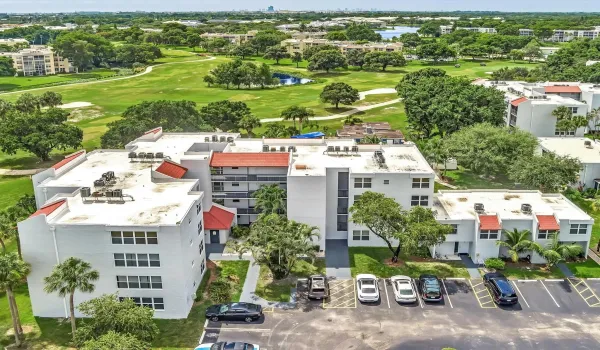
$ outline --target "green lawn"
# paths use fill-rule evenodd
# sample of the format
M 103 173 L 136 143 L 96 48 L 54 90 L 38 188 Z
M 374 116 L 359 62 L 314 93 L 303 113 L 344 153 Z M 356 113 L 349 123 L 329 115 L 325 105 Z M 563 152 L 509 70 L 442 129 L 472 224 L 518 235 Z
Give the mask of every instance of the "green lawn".
M 405 275 L 415 278 L 422 274 L 434 274 L 440 278 L 453 277 L 469 277 L 468 271 L 461 262 L 449 261 L 411 261 L 406 259 L 406 257 L 401 257 L 402 264 L 391 266 L 384 262 L 392 258 L 392 254 L 388 248 L 382 247 L 350 247 L 349 249 L 351 271 L 353 276 L 363 273 L 373 274 L 379 277 L 386 278 L 396 275 Z
M 43 76 L 27 77 L 0 77 L 0 92 L 14 91 L 17 90 L 34 88 L 41 85 L 66 82 L 75 80 L 86 79 L 92 79 L 105 77 L 115 75 L 115 72 L 109 69 L 95 69 L 91 71 L 79 73 L 61 74 Z
M 570 262 L 566 264 L 569 268 L 577 277 L 584 278 L 600 278 L 600 266 L 592 259 L 588 258 L 586 261 L 580 262 Z
M 488 178 L 475 174 L 468 169 L 463 168 L 459 166 L 459 170 L 447 171 L 445 177 L 449 179 L 449 183 L 463 189 L 507 189 L 511 190 L 516 189 L 524 189 L 524 186 L 517 186 L 505 176 L 501 175 L 494 178 Z
M 31 180 L 28 176 L 21 177 L 5 176 L 0 176 L 0 211 L 5 209 L 15 204 L 20 197 L 26 194 L 33 194 L 33 188 Z
M 524 267 L 508 266 L 504 269 L 499 271 L 500 272 L 510 279 L 550 279 L 565 278 L 564 274 L 556 267 L 551 268 L 549 271 L 544 268 L 544 265 L 534 265 L 530 267 Z M 485 273 L 482 269 L 482 274 Z
M 228 277 L 230 281 L 234 282 L 234 288 L 232 288 L 232 301 L 239 301 L 243 287 L 246 277 L 250 262 L 246 260 L 240 260 L 238 261 L 216 261 L 219 276 L 223 276 Z
M 290 302 L 291 288 L 295 287 L 297 278 L 305 278 L 314 274 L 325 274 L 325 263 L 324 259 L 316 259 L 314 265 L 305 260 L 299 260 L 292 270 L 292 275 L 283 280 L 279 281 L 274 281 L 270 270 L 267 266 L 260 266 L 260 275 L 256 290 L 256 295 L 270 301 Z
M 580 198 L 582 199 L 571 200 L 578 206 L 594 219 L 594 223 L 592 229 L 592 236 L 590 242 L 590 248 L 595 249 L 600 239 L 600 212 L 592 210 L 591 205 L 593 201 Z

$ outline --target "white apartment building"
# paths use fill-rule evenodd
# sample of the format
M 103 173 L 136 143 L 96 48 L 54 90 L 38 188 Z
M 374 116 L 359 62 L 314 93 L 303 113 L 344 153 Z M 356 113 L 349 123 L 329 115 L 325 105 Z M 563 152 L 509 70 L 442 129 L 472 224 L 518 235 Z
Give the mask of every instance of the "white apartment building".
M 24 259 L 33 266 L 28 282 L 34 315 L 44 317 L 68 317 L 67 300 L 43 291 L 43 280 L 55 265 L 72 256 L 88 261 L 101 274 L 94 293 L 76 293 L 76 304 L 107 293 L 115 293 L 155 309 L 157 318 L 186 318 L 206 267 L 205 244 L 223 244 L 228 240 L 232 225 L 253 223 L 258 214 L 252 194 L 264 184 L 276 184 L 287 189 L 287 217 L 293 220 L 317 227 L 321 237 L 315 243 L 325 252 L 327 239 L 346 240 L 348 246 L 385 246 L 384 242 L 365 227 L 353 223 L 348 210 L 365 191 L 380 192 L 392 198 L 404 208 L 422 206 L 434 209 L 440 222 L 457 226 L 445 243 L 431 249 L 432 254 L 455 255 L 464 252 L 481 259 L 502 254 L 493 241 L 501 238 L 500 229 L 530 228 L 539 240 L 554 230 L 560 229 L 561 240 L 579 242 L 587 248 L 593 220 L 563 197 L 528 191 L 445 191 L 434 195 L 434 171 L 413 143 L 364 145 L 348 139 L 246 139 L 235 133 L 163 133 L 160 127 L 149 131 L 120 150 L 79 151 L 33 177 L 34 193 L 39 210 L 18 225 Z M 525 203 L 533 209 L 519 213 Z M 484 208 L 473 211 L 475 203 L 481 203 Z
M 593 140 L 583 137 L 561 138 L 555 137 L 543 137 L 539 139 L 539 153 L 552 152 L 562 156 L 567 156 L 578 159 L 582 163 L 582 168 L 579 175 L 578 183 L 572 185 L 579 187 L 600 189 L 600 141 Z
M 0 45 L 14 46 L 20 44 L 29 44 L 29 41 L 25 39 L 21 39 L 17 38 L 14 39 L 10 38 L 8 39 L 0 39 Z
M 490 87 L 494 87 L 504 92 L 507 105 L 505 120 L 508 126 L 518 127 L 529 132 L 538 137 L 569 136 L 582 137 L 587 129 L 583 127 L 573 130 L 564 131 L 556 129 L 557 120 L 551 113 L 560 106 L 565 106 L 572 110 L 573 115 L 585 116 L 592 109 L 600 107 L 600 85 L 588 83 L 568 82 L 556 82 L 530 83 L 519 81 L 501 81 L 479 80 L 474 83 Z M 591 122 L 590 128 L 594 127 Z
M 251 30 L 244 34 L 220 33 L 205 33 L 201 34 L 201 37 L 208 40 L 217 38 L 221 38 L 227 40 L 231 43 L 235 45 L 240 45 L 249 41 L 253 39 L 256 35 L 259 32 L 255 30 Z
M 552 235 L 558 233 L 559 242 L 578 243 L 583 247 L 586 256 L 592 229 L 593 219 L 561 194 L 543 194 L 537 191 L 475 190 L 459 191 L 440 191 L 435 198 L 433 208 L 437 213 L 437 219 L 440 223 L 452 225 L 454 230 L 452 234 L 447 235 L 446 242 L 432 248 L 433 254 L 448 255 L 469 254 L 474 262 L 481 264 L 488 258 L 508 255 L 506 249 L 498 246 L 495 241 L 504 239 L 503 230 L 529 230 L 532 234 L 532 239 L 544 246 L 551 241 Z M 536 254 L 530 252 L 522 255 L 530 255 L 532 263 L 543 263 L 544 259 Z
M 472 32 L 480 33 L 485 34 L 497 34 L 497 30 L 495 28 L 475 27 L 457 27 L 456 30 L 464 30 Z M 452 25 L 444 25 L 440 26 L 440 33 L 441 35 L 448 34 L 452 33 L 454 30 Z
M 600 27 L 596 27 L 592 30 L 554 30 L 552 37 L 548 40 L 556 42 L 565 42 L 570 41 L 576 38 L 580 38 L 595 39 L 600 35 Z
M 63 58 L 53 52 L 51 48 L 44 46 L 32 46 L 32 47 L 15 52 L 0 52 L 0 56 L 7 56 L 13 58 L 13 66 L 19 74 L 26 76 L 51 75 L 59 73 L 70 73 L 75 71 L 67 58 Z
M 534 30 L 530 29 L 519 29 L 519 36 L 535 36 Z
M 352 50 L 359 50 L 367 52 L 377 51 L 384 52 L 400 52 L 403 48 L 403 44 L 400 42 L 383 42 L 379 43 L 371 42 L 363 44 L 359 44 L 349 41 L 332 41 L 325 39 L 315 39 L 310 38 L 306 39 L 286 39 L 281 42 L 281 46 L 285 47 L 289 54 L 297 53 L 302 53 L 306 48 L 318 46 L 331 45 L 338 47 L 342 53 L 346 53 Z

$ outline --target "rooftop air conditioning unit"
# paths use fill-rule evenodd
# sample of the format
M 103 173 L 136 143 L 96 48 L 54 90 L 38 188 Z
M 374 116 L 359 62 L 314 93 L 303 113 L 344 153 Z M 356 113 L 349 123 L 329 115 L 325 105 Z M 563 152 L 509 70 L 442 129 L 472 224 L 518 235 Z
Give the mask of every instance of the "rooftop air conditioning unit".
M 229 143 L 233 143 L 234 142 L 234 138 L 232 137 L 227 137 L 227 142 Z
M 220 142 L 226 142 L 226 137 L 224 136 L 220 136 L 219 141 Z
M 137 158 L 137 156 L 136 152 L 129 152 L 128 157 L 129 159 L 133 159 Z
M 285 152 L 286 149 L 285 146 L 280 146 L 280 152 Z
M 340 152 L 341 149 L 340 146 L 335 146 L 335 152 Z
M 146 153 L 146 159 L 154 159 L 154 153 L 150 152 Z
M 263 152 L 269 152 L 269 146 L 267 145 L 263 145 L 263 149 L 262 147 Z
M 347 154 L 350 150 L 350 147 L 348 146 L 344 146 L 344 150 Z
M 532 206 L 529 204 L 524 203 L 524 204 L 521 205 L 521 210 L 522 212 L 527 214 L 531 214 L 532 210 Z
M 105 197 L 110 198 L 114 197 L 114 191 L 110 190 L 109 190 L 105 192 Z
M 143 158 L 141 159 L 145 158 L 146 153 L 144 152 L 139 152 L 138 154 L 138 158 Z
M 276 152 L 276 147 L 271 147 L 270 150 L 272 152 Z
M 81 196 L 82 198 L 86 198 L 91 196 L 91 191 L 90 187 L 82 187 L 80 191 Z
M 484 206 L 484 204 L 482 203 L 475 203 L 474 206 L 474 210 L 478 213 L 480 213 L 485 211 Z
M 97 187 L 102 187 L 106 185 L 106 183 L 103 179 L 99 179 L 94 181 L 94 186 Z
M 585 140 L 584 142 L 584 146 L 587 148 L 593 148 L 592 145 L 592 144 L 591 140 Z
M 155 154 L 155 158 L 160 158 L 160 159 L 164 158 L 164 153 L 162 152 L 158 152 Z
M 210 137 L 205 137 L 204 140 L 204 142 L 210 142 Z
M 356 146 L 352 146 L 352 152 L 358 153 L 357 152 L 359 151 L 359 147 L 355 145 Z
M 334 152 L 334 146 L 327 146 L 327 152 Z
M 119 197 L 119 198 L 123 197 L 123 194 L 122 189 L 117 189 L 113 190 L 113 197 Z
M 212 135 L 212 141 L 214 142 L 218 142 L 218 136 L 216 135 Z

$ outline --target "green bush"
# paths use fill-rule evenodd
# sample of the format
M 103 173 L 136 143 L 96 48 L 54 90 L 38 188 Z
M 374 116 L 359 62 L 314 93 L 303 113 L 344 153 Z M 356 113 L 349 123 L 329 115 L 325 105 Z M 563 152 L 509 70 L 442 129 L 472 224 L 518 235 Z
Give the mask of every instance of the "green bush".
M 563 192 L 564 196 L 571 200 L 577 200 L 582 198 L 582 194 L 579 190 L 569 187 Z
M 246 226 L 234 226 L 232 230 L 232 237 L 237 239 L 244 238 L 248 236 L 250 232 L 250 227 Z
M 211 301 L 215 303 L 223 303 L 231 301 L 231 286 L 229 282 L 225 280 L 220 279 L 210 284 L 209 289 L 209 296 Z
M 503 270 L 505 267 L 505 262 L 502 260 L 498 258 L 489 258 L 485 260 L 485 267 L 489 269 Z
M 211 275 L 211 269 L 207 269 L 196 292 L 195 300 L 196 302 L 200 301 L 204 298 L 204 294 L 206 290 L 207 285 Z
M 595 198 L 597 194 L 597 190 L 593 188 L 588 188 L 582 192 L 582 196 L 585 198 L 591 199 Z

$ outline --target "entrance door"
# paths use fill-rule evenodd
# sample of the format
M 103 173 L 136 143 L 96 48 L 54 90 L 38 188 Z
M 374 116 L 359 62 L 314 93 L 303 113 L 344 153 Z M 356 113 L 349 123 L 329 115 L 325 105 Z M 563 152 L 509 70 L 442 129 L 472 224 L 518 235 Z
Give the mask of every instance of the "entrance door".
M 459 242 L 454 242 L 454 253 L 455 255 L 458 254 L 459 250 Z
M 210 243 L 214 243 L 218 244 L 220 243 L 220 239 L 219 230 L 210 230 Z

